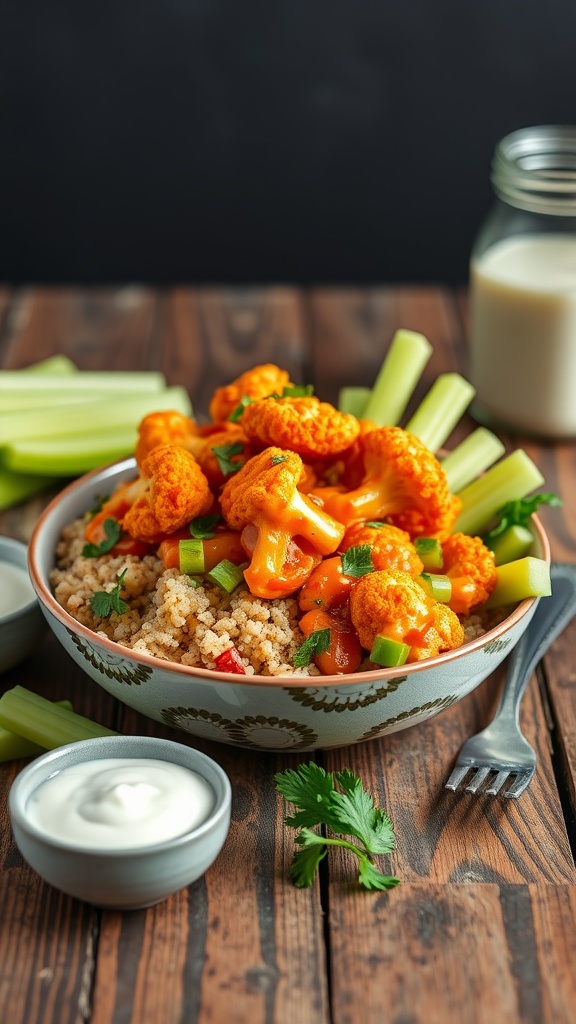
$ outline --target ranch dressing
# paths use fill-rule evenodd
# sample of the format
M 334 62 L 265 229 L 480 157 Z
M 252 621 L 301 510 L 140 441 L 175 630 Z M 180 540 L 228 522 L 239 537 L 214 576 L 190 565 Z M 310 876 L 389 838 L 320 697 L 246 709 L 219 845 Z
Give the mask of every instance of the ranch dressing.
M 17 565 L 4 561 L 0 561 L 0 616 L 8 615 L 23 608 L 35 599 L 35 593 L 26 570 Z
M 483 416 L 525 431 L 545 436 L 576 436 L 576 234 L 538 234 L 516 236 L 497 242 L 471 263 L 471 379 L 476 389 L 476 399 Z
M 107 758 L 83 762 L 59 771 L 37 788 L 28 801 L 27 810 L 30 822 L 44 832 L 68 845 L 107 849 L 120 849 L 144 847 L 168 840 L 191 831 L 207 819 L 215 803 L 215 794 L 207 781 L 197 773 L 180 765 L 162 760 L 143 758 Z

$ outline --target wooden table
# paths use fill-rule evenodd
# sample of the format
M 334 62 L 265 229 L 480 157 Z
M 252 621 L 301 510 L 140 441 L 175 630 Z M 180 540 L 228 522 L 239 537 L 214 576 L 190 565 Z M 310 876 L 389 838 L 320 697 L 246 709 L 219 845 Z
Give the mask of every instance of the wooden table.
M 297 890 L 288 879 L 294 832 L 283 825 L 284 806 L 274 790 L 273 774 L 303 760 L 302 755 L 267 754 L 197 741 L 228 770 L 233 786 L 233 819 L 229 838 L 219 859 L 202 880 L 150 910 L 127 913 L 103 912 L 64 896 L 44 884 L 23 863 L 11 839 L 5 796 L 22 763 L 0 765 L 0 1020 L 9 1024 L 190 1024 L 194 1022 L 251 1022 L 436 1024 L 537 1024 L 576 1021 L 576 818 L 576 672 L 574 666 L 575 622 L 553 647 L 529 685 L 522 711 L 522 724 L 539 757 L 534 782 L 518 802 L 450 794 L 443 787 L 462 741 L 486 722 L 497 701 L 501 673 L 427 723 L 354 747 L 315 755 L 328 770 L 348 767 L 357 772 L 394 821 L 398 848 L 385 864 L 403 883 L 389 893 L 373 894 L 357 889 L 350 860 L 334 851 L 324 863 L 321 878 L 310 890 Z M 440 370 L 466 369 L 466 307 L 464 297 L 438 287 L 299 291 L 286 287 L 263 289 L 121 288 L 107 290 L 53 289 L 0 290 L 0 366 L 16 368 L 58 352 L 67 353 L 82 368 L 154 368 L 189 388 L 198 418 L 204 417 L 212 388 L 259 361 L 277 361 L 327 400 L 335 401 L 340 384 L 369 384 L 397 326 L 425 332 L 436 350 L 421 383 L 424 389 Z M 76 709 L 122 731 L 170 735 L 188 741 L 117 703 L 77 668 L 50 633 L 26 663 L 0 677 L 0 691 L 19 683 L 54 699 L 71 698 Z M 507 447 L 524 446 L 565 504 L 542 513 L 555 560 L 576 561 L 575 446 L 504 437 Z M 0 532 L 26 540 L 47 494 L 0 515 Z

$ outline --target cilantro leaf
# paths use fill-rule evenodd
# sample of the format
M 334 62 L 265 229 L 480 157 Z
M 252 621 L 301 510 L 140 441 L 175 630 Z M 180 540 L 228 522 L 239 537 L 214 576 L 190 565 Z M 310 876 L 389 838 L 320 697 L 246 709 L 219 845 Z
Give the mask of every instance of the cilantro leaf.
M 311 397 L 314 393 L 314 389 L 313 385 L 310 384 L 306 385 L 296 385 L 284 386 L 281 397 Z
M 192 537 L 196 539 L 210 539 L 214 537 L 214 526 L 223 518 L 218 514 L 207 514 L 194 518 L 189 525 L 189 531 Z
M 232 461 L 233 456 L 241 454 L 244 450 L 244 446 L 240 441 L 220 446 L 213 446 L 212 450 L 216 457 L 220 468 L 223 474 L 227 476 L 238 471 L 241 467 L 241 463 Z
M 241 417 L 245 409 L 248 405 L 252 403 L 253 399 L 248 396 L 243 395 L 240 399 L 240 402 L 230 414 L 228 417 L 228 421 L 233 422 L 237 422 Z
M 551 506 L 562 506 L 563 502 L 558 496 L 552 493 L 542 493 L 520 499 L 506 503 L 498 512 L 499 521 L 483 538 L 485 543 L 494 539 L 510 527 L 515 526 L 527 526 L 533 513 L 535 513 L 541 504 L 547 504 Z
M 294 667 L 302 667 L 308 665 L 314 657 L 327 651 L 330 645 L 330 628 L 326 627 L 312 632 L 306 639 L 294 655 L 293 661 Z
M 87 543 L 82 551 L 82 557 L 98 557 L 108 552 L 113 548 L 120 538 L 122 530 L 119 523 L 114 518 L 107 518 L 103 525 L 106 535 L 106 539 L 99 544 Z
M 342 572 L 346 575 L 354 577 L 360 577 L 374 571 L 374 566 L 372 558 L 372 547 L 368 544 L 362 544 L 351 547 L 343 553 L 341 558 L 342 566 Z
M 271 461 L 272 465 L 275 465 L 280 464 L 286 461 L 287 459 L 287 455 L 274 455 L 272 456 L 271 457 Z
M 127 568 L 117 577 L 118 582 L 112 591 L 108 592 L 102 591 L 95 592 L 92 596 L 90 600 L 91 609 L 96 616 L 103 618 L 108 617 L 113 611 L 120 615 L 129 610 L 130 605 L 121 598 L 120 593 L 123 586 L 125 577 L 127 572 Z
M 302 887 L 311 885 L 319 865 L 330 846 L 341 846 L 357 856 L 359 866 L 358 882 L 368 889 L 388 889 L 397 885 L 400 879 L 384 874 L 375 866 L 372 854 L 388 854 L 394 847 L 394 835 L 392 823 L 383 810 L 375 806 L 372 796 L 364 790 L 360 778 L 348 769 L 329 774 L 315 762 L 300 765 L 296 770 L 289 769 L 275 776 L 276 790 L 297 807 L 296 812 L 284 819 L 286 825 L 301 830 L 295 838 L 295 843 L 301 848 L 295 853 L 290 873 L 295 885 Z M 312 829 L 319 824 L 331 831 L 325 835 Z M 362 843 L 361 847 L 342 836 L 353 836 Z

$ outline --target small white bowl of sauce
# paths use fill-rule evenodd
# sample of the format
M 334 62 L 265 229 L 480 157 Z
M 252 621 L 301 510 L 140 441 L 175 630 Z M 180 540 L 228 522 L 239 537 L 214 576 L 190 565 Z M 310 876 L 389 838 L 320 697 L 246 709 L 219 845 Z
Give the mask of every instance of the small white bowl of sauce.
M 11 538 L 0 536 L 0 673 L 8 670 L 28 656 L 34 649 L 46 630 L 47 624 L 29 577 L 27 565 L 27 546 Z
M 69 895 L 98 906 L 122 910 L 138 909 L 158 903 L 200 878 L 219 855 L 230 828 L 231 788 L 227 775 L 213 759 L 184 744 L 155 737 L 109 736 L 81 741 L 51 751 L 33 760 L 17 777 L 10 790 L 9 807 L 14 838 L 23 857 L 44 880 Z

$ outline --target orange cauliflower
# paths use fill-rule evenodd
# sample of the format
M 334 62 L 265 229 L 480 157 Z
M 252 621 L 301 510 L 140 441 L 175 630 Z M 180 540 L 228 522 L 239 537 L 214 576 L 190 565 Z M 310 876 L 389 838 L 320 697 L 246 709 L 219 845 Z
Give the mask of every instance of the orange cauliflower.
M 356 523 L 347 529 L 340 550 L 345 551 L 352 547 L 363 545 L 370 545 L 373 565 L 376 570 L 387 569 L 399 569 L 417 577 L 423 570 L 423 564 L 408 533 L 400 528 L 384 523 L 373 525 L 366 523 Z
M 445 474 L 440 463 L 419 439 L 396 426 L 385 426 L 367 432 L 360 438 L 363 452 L 364 475 L 361 484 L 349 492 L 340 487 L 320 487 L 313 491 L 329 514 L 347 526 L 359 521 L 386 520 L 406 531 L 412 537 L 419 535 L 437 536 L 440 540 L 448 536 L 457 517 L 461 504 L 458 498 L 450 494 Z
M 249 439 L 263 446 L 277 446 L 294 451 L 306 459 L 311 460 L 339 454 L 352 446 L 359 433 L 359 422 L 354 416 L 340 412 L 331 405 L 312 396 L 305 397 L 265 398 L 248 405 L 242 415 L 241 424 Z
M 244 574 L 252 594 L 267 599 L 288 596 L 298 589 L 322 557 L 336 551 L 345 529 L 297 489 L 305 470 L 299 454 L 272 446 L 253 457 L 225 483 L 220 496 L 220 508 L 227 523 L 233 530 L 242 530 L 242 540 L 251 560 Z
M 230 474 L 236 472 L 254 453 L 240 424 L 228 422 L 199 427 L 197 435 L 189 447 L 207 478 L 212 489 L 218 491 Z
M 220 422 L 225 421 L 236 409 L 244 398 L 254 400 L 273 394 L 282 394 L 285 387 L 292 386 L 288 372 L 273 364 L 261 364 L 243 373 L 229 384 L 215 390 L 208 408 L 213 421 Z
M 206 478 L 193 456 L 183 448 L 176 446 L 160 446 L 152 450 L 143 460 L 140 479 L 132 487 L 132 502 L 123 516 L 119 518 L 120 524 L 133 538 L 153 543 L 160 541 L 165 534 L 170 534 L 197 516 L 205 514 L 213 507 L 213 497 Z
M 452 587 L 449 605 L 452 610 L 461 615 L 468 615 L 472 611 L 484 604 L 494 589 L 497 580 L 494 553 L 485 546 L 480 537 L 475 537 L 461 533 L 455 533 L 442 543 L 443 565 L 442 572 L 450 578 Z
M 153 412 L 145 416 L 139 424 L 137 442 L 135 451 L 136 461 L 139 467 L 147 455 L 156 447 L 167 445 L 177 445 L 189 449 L 197 433 L 197 426 L 192 419 L 174 410 L 167 410 Z
M 358 633 L 361 644 L 367 651 L 371 650 L 377 635 L 409 646 L 408 662 L 416 662 L 460 646 L 464 639 L 464 632 L 456 613 L 426 596 L 418 582 L 409 574 L 399 570 L 392 571 L 380 570 L 361 577 L 352 589 L 350 597 L 350 617 Z

